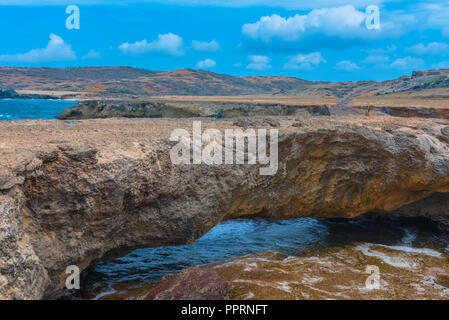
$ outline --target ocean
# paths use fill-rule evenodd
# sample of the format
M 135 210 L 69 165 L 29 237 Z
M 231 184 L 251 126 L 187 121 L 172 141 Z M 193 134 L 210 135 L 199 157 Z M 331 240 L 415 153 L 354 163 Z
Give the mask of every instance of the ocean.
M 55 100 L 32 100 L 10 99 L 0 99 L 0 120 L 40 119 L 55 119 L 63 110 L 71 107 L 79 101 Z

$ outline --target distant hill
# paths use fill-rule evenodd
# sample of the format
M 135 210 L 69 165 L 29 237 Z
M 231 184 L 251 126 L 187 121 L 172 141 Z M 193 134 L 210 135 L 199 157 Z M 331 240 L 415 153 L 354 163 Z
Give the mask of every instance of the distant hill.
M 90 67 L 68 68 L 26 68 L 0 67 L 0 88 L 5 92 L 17 91 L 22 97 L 49 96 L 76 99 L 117 98 L 143 98 L 163 96 L 229 96 L 252 95 L 291 96 L 296 100 L 301 99 L 306 103 L 335 103 L 339 105 L 349 105 L 355 98 L 359 104 L 376 103 L 381 100 L 387 103 L 402 101 L 411 95 L 418 96 L 422 101 L 430 99 L 449 99 L 449 69 L 418 71 L 413 72 L 411 76 L 404 76 L 397 79 L 377 82 L 373 81 L 339 82 L 313 82 L 293 77 L 271 76 L 238 77 L 201 70 L 191 69 L 182 69 L 168 72 L 156 71 L 127 67 Z M 439 104 L 445 105 L 446 101 L 438 101 Z
M 24 68 L 0 67 L 0 82 L 4 89 L 27 90 L 44 90 L 90 92 L 103 93 L 107 95 L 135 95 L 139 96 L 154 95 L 231 95 L 254 94 L 276 94 L 298 89 L 314 82 L 290 77 L 236 77 L 207 71 L 191 69 L 184 69 L 168 72 L 153 71 L 128 67 L 86 67 L 57 69 L 59 68 Z

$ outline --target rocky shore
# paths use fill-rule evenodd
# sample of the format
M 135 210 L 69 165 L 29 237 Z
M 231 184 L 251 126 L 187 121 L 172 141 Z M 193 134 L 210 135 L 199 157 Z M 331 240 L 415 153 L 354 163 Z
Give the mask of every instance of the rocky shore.
M 447 223 L 449 203 L 449 121 L 384 117 L 352 117 L 339 118 L 321 117 L 279 117 L 279 169 L 274 176 L 259 176 L 259 165 L 173 165 L 168 154 L 173 145 L 169 138 L 174 129 L 183 128 L 191 132 L 193 120 L 143 119 L 117 119 L 66 121 L 23 120 L 0 123 L 0 299 L 37 299 L 58 297 L 63 291 L 66 267 L 75 263 L 81 270 L 103 258 L 120 255 L 136 248 L 192 243 L 222 220 L 257 216 L 284 219 L 296 217 L 339 217 L 352 218 L 366 213 L 419 215 Z M 203 130 L 235 128 L 234 121 L 202 119 Z M 258 123 L 270 129 L 270 121 Z M 400 211 L 406 207 L 416 210 Z
M 395 117 L 449 119 L 449 108 L 443 107 L 419 106 L 397 106 L 375 105 L 359 105 L 335 108 L 335 105 L 328 104 L 280 103 L 237 101 L 203 101 L 149 100 L 145 101 L 137 100 L 84 100 L 69 109 L 65 110 L 55 118 L 66 120 L 72 120 L 119 117 L 136 118 L 190 118 L 201 117 L 221 119 L 241 117 L 268 116 L 292 116 L 307 113 L 313 116 L 348 115 L 363 115 L 369 112 L 382 116 L 387 115 Z
M 57 99 L 57 97 L 49 95 L 35 94 L 20 94 L 15 91 L 16 90 L 8 89 L 0 89 L 0 99 Z
M 154 101 L 112 100 L 87 100 L 80 102 L 69 109 L 65 110 L 55 118 L 66 120 L 122 117 L 133 118 L 193 118 L 198 117 L 215 118 L 219 119 L 224 118 L 249 117 L 258 116 L 282 116 L 295 115 L 296 113 L 307 112 L 313 115 L 330 115 L 330 105 L 299 105 L 290 104 L 237 102 L 201 101 L 187 102 L 155 100 Z
M 264 252 L 239 257 L 234 259 L 197 268 L 186 269 L 154 285 L 146 296 L 136 290 L 128 290 L 126 286 L 121 288 L 122 296 L 113 293 L 104 297 L 104 299 L 153 299 L 157 300 L 176 299 L 192 299 L 203 300 L 208 298 L 207 294 L 215 294 L 214 299 L 247 300 L 324 300 L 329 299 L 350 300 L 449 300 L 449 266 L 447 253 L 429 249 L 412 248 L 404 246 L 390 246 L 368 243 L 360 243 L 345 247 L 328 248 L 324 251 L 311 252 L 303 256 L 285 256 L 276 252 Z M 198 286 L 200 277 L 203 282 Z M 187 287 L 191 290 L 180 290 Z M 141 283 L 140 288 L 146 288 Z M 378 272 L 374 277 L 374 271 Z

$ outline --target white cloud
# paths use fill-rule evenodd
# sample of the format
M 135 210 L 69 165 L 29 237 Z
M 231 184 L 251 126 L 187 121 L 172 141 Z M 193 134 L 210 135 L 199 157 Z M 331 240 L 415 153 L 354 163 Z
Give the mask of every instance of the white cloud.
M 101 56 L 97 51 L 92 49 L 88 53 L 83 56 L 82 55 L 82 59 L 86 60 L 91 59 L 100 59 L 101 57 Z
M 124 54 L 133 55 L 137 55 L 152 52 L 168 54 L 174 56 L 180 56 L 184 54 L 184 48 L 183 41 L 181 37 L 175 34 L 171 33 L 165 34 L 159 34 L 158 39 L 151 42 L 149 42 L 146 40 L 138 41 L 134 43 L 124 43 L 119 46 L 119 48 Z
M 419 55 L 440 55 L 447 54 L 449 51 L 449 45 L 445 43 L 437 42 L 431 42 L 433 43 L 428 43 L 427 46 L 422 43 L 420 43 L 408 48 L 406 48 L 406 51 L 409 52 Z
M 318 67 L 321 62 L 326 63 L 327 61 L 323 58 L 321 53 L 319 52 L 311 52 L 313 53 L 305 54 L 299 54 L 294 56 L 290 56 L 288 61 L 284 66 L 285 69 L 301 69 L 310 70 L 315 68 Z
M 70 45 L 64 42 L 62 38 L 54 34 L 50 34 L 50 40 L 45 48 L 41 49 L 34 49 L 29 51 L 25 53 L 17 54 L 8 54 L 0 55 L 0 61 L 7 62 L 20 62 L 27 63 L 46 62 L 55 61 L 74 60 L 77 58 L 75 53 L 72 49 Z
M 341 61 L 336 64 L 334 68 L 334 69 L 342 71 L 351 72 L 353 72 L 361 70 L 361 66 L 360 68 L 356 63 L 351 61 L 345 60 L 346 61 Z
M 390 46 L 389 46 L 386 48 L 379 48 L 365 51 L 371 54 L 380 55 L 385 55 L 396 51 L 397 49 L 397 48 L 394 44 Z
M 374 55 L 368 55 L 362 62 L 362 63 L 379 65 L 382 64 L 388 63 L 390 59 L 389 58 L 388 56 L 384 55 L 376 55 L 372 54 Z
M 424 60 L 408 56 L 403 58 L 399 58 L 392 62 L 390 66 L 393 68 L 405 70 L 403 69 L 410 69 L 419 68 L 423 66 L 424 64 Z
M 214 40 L 207 42 L 193 40 L 191 45 L 194 50 L 199 51 L 211 52 L 218 51 L 220 48 L 220 46 L 218 42 Z
M 277 38 L 288 41 L 292 41 L 298 39 L 307 32 L 320 32 L 330 36 L 339 36 L 347 38 L 353 38 L 359 36 L 361 32 L 370 31 L 366 29 L 365 22 L 366 17 L 365 13 L 357 10 L 351 5 L 341 6 L 341 7 L 318 9 L 313 10 L 305 15 L 301 15 L 297 14 L 291 17 L 285 18 L 275 14 L 261 17 L 257 22 L 246 24 L 242 26 L 242 33 L 254 40 L 261 40 L 267 42 L 274 38 Z
M 212 68 L 216 66 L 216 61 L 215 61 L 211 59 L 207 59 L 197 62 L 196 67 L 197 68 L 201 69 L 205 69 Z
M 258 71 L 262 71 L 273 68 L 270 64 L 269 64 L 271 60 L 270 58 L 266 56 L 256 55 L 252 55 L 248 57 L 248 58 L 250 62 L 247 66 L 246 68 L 249 69 Z

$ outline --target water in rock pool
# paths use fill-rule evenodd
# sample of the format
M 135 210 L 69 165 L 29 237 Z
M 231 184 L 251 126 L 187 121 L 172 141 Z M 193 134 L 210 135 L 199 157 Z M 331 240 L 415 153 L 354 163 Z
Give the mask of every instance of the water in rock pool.
M 54 117 L 60 114 L 63 110 L 71 107 L 77 103 L 77 101 L 57 100 L 33 100 L 11 99 L 0 99 L 0 120 L 8 120 L 31 119 L 54 119 Z
M 99 298 L 115 290 L 110 286 L 121 283 L 141 283 L 152 282 L 160 280 L 165 276 L 193 266 L 224 261 L 238 256 L 266 251 L 276 251 L 285 255 L 296 256 L 302 255 L 307 251 L 321 251 L 331 247 L 345 246 L 360 242 L 365 242 L 388 245 L 399 245 L 413 247 L 433 248 L 442 251 L 446 250 L 447 240 L 444 240 L 436 225 L 424 219 L 414 218 L 354 219 L 356 220 L 300 218 L 289 220 L 242 219 L 227 221 L 219 224 L 195 243 L 187 245 L 138 249 L 121 258 L 100 262 L 83 273 L 81 290 L 69 293 L 66 298 L 85 299 Z

